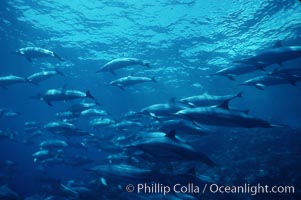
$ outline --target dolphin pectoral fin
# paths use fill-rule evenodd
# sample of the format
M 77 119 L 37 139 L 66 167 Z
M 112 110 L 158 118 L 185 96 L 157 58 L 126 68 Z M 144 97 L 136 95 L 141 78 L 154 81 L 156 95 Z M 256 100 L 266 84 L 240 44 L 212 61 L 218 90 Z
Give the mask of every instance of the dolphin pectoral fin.
M 260 83 L 256 83 L 258 84 L 255 84 L 255 86 L 257 89 L 264 90 L 265 85 Z
M 54 105 L 49 101 L 45 101 L 48 105 L 52 107 Z
M 26 59 L 30 62 L 32 62 L 32 59 L 26 56 Z
M 171 139 L 175 140 L 176 139 L 175 135 L 176 137 L 176 132 L 177 131 L 174 130 L 170 131 L 168 134 L 167 132 L 165 136 Z
M 110 69 L 110 73 L 114 74 L 112 75 L 117 75 L 117 73 L 115 71 L 111 70 Z
M 105 178 L 101 177 L 100 179 L 101 183 L 105 186 L 108 186 L 107 182 Z
M 217 106 L 217 107 L 227 110 L 229 110 L 229 101 L 232 99 L 228 99 L 224 101 L 224 102 Z
M 196 107 L 196 105 L 191 102 L 187 102 L 187 104 L 191 107 Z
M 117 86 L 122 90 L 124 91 L 126 89 L 122 86 L 124 85 L 118 84 Z
M 235 80 L 235 75 L 231 74 L 227 74 L 226 77 L 231 80 Z
M 55 57 L 61 61 L 66 61 L 64 59 L 59 56 L 54 52 L 53 53 L 54 57 Z
M 149 115 L 153 118 L 159 121 L 160 121 L 160 119 L 155 113 L 149 112 Z

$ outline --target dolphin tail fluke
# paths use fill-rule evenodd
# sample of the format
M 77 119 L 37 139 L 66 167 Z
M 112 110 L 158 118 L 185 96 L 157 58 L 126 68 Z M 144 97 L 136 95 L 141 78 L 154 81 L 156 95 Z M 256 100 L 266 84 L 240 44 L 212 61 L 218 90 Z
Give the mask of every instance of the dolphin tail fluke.
M 151 68 L 150 63 L 144 63 L 144 66 L 148 67 L 146 68 Z
M 61 61 L 66 61 L 64 59 L 59 56 L 59 55 L 54 52 L 53 53 L 54 57 L 55 57 Z
M 61 71 L 56 68 L 54 70 L 60 75 L 64 77 L 66 77 L 64 73 L 61 72 Z
M 87 91 L 86 93 L 86 97 L 90 98 L 91 99 L 95 99 L 94 96 L 93 97 L 90 91 Z

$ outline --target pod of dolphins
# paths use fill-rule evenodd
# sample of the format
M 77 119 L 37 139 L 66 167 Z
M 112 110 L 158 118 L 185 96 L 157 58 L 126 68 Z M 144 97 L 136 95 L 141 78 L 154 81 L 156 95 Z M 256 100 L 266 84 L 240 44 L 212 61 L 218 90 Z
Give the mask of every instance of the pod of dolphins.
M 124 187 L 129 183 L 148 183 L 159 182 L 167 185 L 175 182 L 184 183 L 193 182 L 201 184 L 213 182 L 209 176 L 202 175 L 197 171 L 198 167 L 210 167 L 217 170 L 223 164 L 205 154 L 206 150 L 192 144 L 191 140 L 212 135 L 221 128 L 229 127 L 238 128 L 276 128 L 281 126 L 250 115 L 248 110 L 243 110 L 232 108 L 228 105 L 233 101 L 237 101 L 243 97 L 243 92 L 219 96 L 206 93 L 180 98 L 172 98 L 167 102 L 150 105 L 137 111 L 130 111 L 122 116 L 117 118 L 106 111 L 89 90 L 85 92 L 79 90 L 63 88 L 49 89 L 28 98 L 41 100 L 50 106 L 55 102 L 77 101 L 73 105 L 55 114 L 55 119 L 44 124 L 36 121 L 27 121 L 24 125 L 25 137 L 9 129 L 0 131 L 0 138 L 11 140 L 25 144 L 33 144 L 46 133 L 52 134 L 55 139 L 42 140 L 39 144 L 39 149 L 32 154 L 33 162 L 41 166 L 45 172 L 47 167 L 65 165 L 72 167 L 80 167 L 91 176 L 87 180 L 80 182 L 73 180 L 63 183 L 59 180 L 54 180 L 49 177 L 38 180 L 39 184 L 47 185 L 51 190 L 46 197 L 32 199 L 42 199 L 46 200 L 57 199 L 110 199 L 114 198 L 123 199 L 137 198 L 136 194 L 123 193 Z M 284 62 L 296 59 L 301 57 L 301 46 L 282 46 L 279 41 L 274 47 L 249 57 L 233 62 L 234 66 L 228 67 L 218 71 L 214 75 L 225 76 L 232 80 L 241 75 L 259 70 L 264 71 L 269 66 L 275 64 L 282 66 Z M 246 81 L 240 84 L 252 86 L 262 90 L 267 86 L 285 84 L 290 84 L 294 85 L 301 80 L 301 68 L 281 68 Z M 57 75 L 65 78 L 65 74 L 55 67 L 53 70 L 37 72 L 25 78 L 12 75 L 0 77 L 0 86 L 5 89 L 11 85 L 21 83 L 30 83 L 38 86 L 44 81 Z M 116 71 L 131 67 L 147 67 L 142 69 L 148 69 L 151 65 L 147 62 L 134 58 L 117 58 L 103 65 L 96 73 L 109 72 L 117 76 Z M 55 58 L 62 62 L 66 61 L 56 53 L 46 49 L 34 47 L 19 48 L 15 53 L 24 57 L 30 62 L 45 57 Z M 134 76 L 133 74 L 112 81 L 106 85 L 118 87 L 123 90 L 127 87 L 148 82 L 158 82 L 155 78 Z M 104 159 L 95 160 L 87 156 L 77 155 L 68 155 L 68 149 L 87 152 L 91 147 L 103 152 Z M 0 188 L 0 199 L 20 199 L 19 195 L 7 186 L 3 184 Z M 18 117 L 19 113 L 5 108 L 0 108 L 0 119 Z M 196 199 L 194 195 L 180 194 L 172 194 L 169 199 Z M 86 123 L 92 129 L 88 130 L 79 129 L 77 123 Z M 139 196 L 140 199 L 149 199 L 144 196 Z M 9 165 L 9 161 L 0 165 Z M 156 198 L 163 198 L 159 194 Z
M 224 68 L 220 70 L 213 74 L 214 75 L 225 76 L 234 81 L 236 77 L 242 75 L 253 72 L 259 70 L 265 72 L 267 67 L 274 65 L 278 65 L 279 67 L 284 68 L 283 64 L 284 62 L 300 58 L 301 52 L 301 46 L 283 46 L 280 41 L 275 44 L 273 48 L 269 48 L 253 56 L 249 57 L 245 59 L 239 60 L 234 61 L 233 66 Z M 288 67 L 290 68 L 281 69 L 275 68 L 274 72 L 269 72 L 264 75 L 252 78 L 240 84 L 240 85 L 253 86 L 263 91 L 266 86 L 272 86 L 286 84 L 296 85 L 296 83 L 301 81 L 301 67 Z

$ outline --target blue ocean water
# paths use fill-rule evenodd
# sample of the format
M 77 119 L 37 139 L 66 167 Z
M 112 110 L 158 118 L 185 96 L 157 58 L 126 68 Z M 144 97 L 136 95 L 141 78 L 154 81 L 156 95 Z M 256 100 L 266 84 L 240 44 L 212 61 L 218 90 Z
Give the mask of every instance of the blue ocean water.
M 301 57 L 285 61 L 281 66 L 274 64 L 265 69 L 238 76 L 232 81 L 225 77 L 210 75 L 220 70 L 234 65 L 233 61 L 252 56 L 271 48 L 280 40 L 283 46 L 301 46 L 301 23 L 300 19 L 301 3 L 296 0 L 216 1 L 175 0 L 171 1 L 128 0 L 124 1 L 105 1 L 89 0 L 85 1 L 53 0 L 36 1 L 32 0 L 1 0 L 0 5 L 0 43 L 1 67 L 0 76 L 14 75 L 25 77 L 44 70 L 59 69 L 65 76 L 55 76 L 37 85 L 28 83 L 16 84 L 0 90 L 0 109 L 16 112 L 17 116 L 0 116 L 1 137 L 0 142 L 0 185 L 6 185 L 19 194 L 20 199 L 46 199 L 52 196 L 63 199 L 75 199 L 58 186 L 65 185 L 72 180 L 89 191 L 80 195 L 79 199 L 225 199 L 300 199 L 300 151 L 301 105 L 300 83 L 267 86 L 264 90 L 238 85 L 246 80 L 271 72 L 276 68 L 280 69 L 292 67 L 301 68 Z M 87 170 L 99 164 L 129 164 L 126 160 L 111 161 L 108 157 L 123 152 L 123 148 L 106 148 L 106 145 L 120 137 L 126 138 L 134 133 L 149 132 L 155 126 L 142 118 L 137 121 L 143 124 L 143 130 L 133 127 L 126 131 L 113 129 L 112 126 L 96 129 L 89 124 L 90 119 L 80 118 L 72 123 L 79 129 L 96 135 L 96 141 L 86 142 L 91 138 L 79 137 L 64 137 L 49 132 L 42 127 L 49 122 L 60 121 L 55 115 L 82 100 L 55 102 L 50 107 L 44 102 L 30 97 L 47 90 L 60 88 L 90 92 L 101 105 L 100 108 L 110 113 L 109 118 L 117 123 L 122 122 L 123 116 L 130 111 L 137 112 L 146 106 L 168 102 L 171 98 L 179 99 L 208 92 L 213 95 L 225 95 L 243 92 L 243 97 L 233 100 L 230 105 L 241 110 L 250 110 L 250 115 L 283 126 L 279 128 L 243 128 L 216 126 L 205 126 L 214 133 L 204 136 L 184 136 L 187 141 L 197 149 L 207 155 L 219 165 L 214 169 L 203 164 L 180 161 L 181 165 L 165 163 L 158 168 L 166 168 L 174 177 L 180 171 L 193 166 L 197 169 L 197 174 L 209 177 L 213 183 L 221 185 L 242 185 L 246 183 L 253 185 L 294 185 L 296 194 L 264 194 L 258 195 L 209 193 L 187 196 L 138 194 L 127 193 L 123 185 L 120 189 L 116 183 L 106 186 L 100 183 L 96 186 L 92 183 L 99 181 L 101 174 L 96 177 Z M 34 162 L 32 154 L 38 151 L 40 142 L 53 139 L 58 139 L 77 144 L 85 143 L 84 148 L 68 147 L 63 154 L 63 161 L 76 155 L 85 156 L 93 161 L 84 165 L 73 166 L 65 163 L 51 164 Z M 109 72 L 95 73 L 105 64 L 114 59 L 123 57 L 137 58 L 150 63 L 151 68 L 141 67 L 130 67 L 116 71 L 117 76 Z M 21 48 L 31 46 L 44 48 L 55 52 L 66 61 L 62 62 L 54 58 L 39 58 L 30 62 L 23 57 L 12 53 Z M 122 89 L 108 85 L 112 80 L 130 75 L 155 78 L 157 83 L 145 83 Z M 33 136 L 25 131 L 26 122 L 38 122 L 39 135 Z M 154 162 L 140 164 L 137 160 L 139 168 L 154 169 Z

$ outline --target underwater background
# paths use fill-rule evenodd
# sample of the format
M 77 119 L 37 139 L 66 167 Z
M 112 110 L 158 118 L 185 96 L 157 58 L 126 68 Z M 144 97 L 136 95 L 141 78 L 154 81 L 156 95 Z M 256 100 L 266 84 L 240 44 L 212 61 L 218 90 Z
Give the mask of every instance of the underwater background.
M 196 164 L 197 173 L 210 178 L 215 183 L 223 185 L 243 185 L 244 183 L 268 185 L 294 185 L 296 194 L 265 194 L 253 196 L 249 194 L 212 194 L 208 192 L 199 196 L 179 197 L 172 195 L 158 195 L 156 199 L 300 199 L 301 159 L 301 122 L 300 85 L 287 84 L 268 87 L 263 90 L 239 85 L 243 81 L 266 73 L 279 66 L 275 65 L 268 67 L 266 71 L 258 71 L 240 76 L 233 81 L 223 77 L 210 75 L 221 69 L 231 66 L 234 60 L 243 58 L 273 46 L 279 40 L 285 46 L 301 46 L 301 2 L 292 0 L 264 0 L 246 1 L 238 0 L 216 1 L 176 0 L 166 1 L 134 0 L 118 1 L 80 0 L 76 1 L 62 0 L 0 0 L 0 48 L 1 64 L 0 76 L 13 75 L 25 77 L 43 70 L 59 69 L 66 77 L 56 76 L 38 85 L 24 83 L 10 86 L 6 89 L 0 89 L 0 107 L 17 112 L 16 116 L 0 117 L 0 131 L 9 132 L 9 137 L 0 137 L 0 185 L 6 185 L 20 195 L 20 199 L 54 199 L 54 195 L 59 199 L 73 199 L 56 192 L 51 181 L 58 181 L 63 185 L 71 179 L 90 189 L 92 194 L 88 197 L 82 197 L 78 199 L 150 199 L 151 195 L 141 195 L 131 196 L 123 188 L 114 190 L 109 186 L 100 185 L 97 190 L 89 188 L 87 183 L 93 179 L 87 169 L 100 164 L 110 164 L 108 156 L 119 152 L 104 147 L 111 140 L 110 135 L 127 136 L 131 131 L 118 131 L 108 128 L 93 129 L 87 119 L 80 119 L 74 123 L 82 130 L 100 135 L 97 144 L 89 145 L 84 149 L 67 147 L 65 154 L 69 156 L 76 155 L 86 156 L 93 161 L 85 165 L 75 166 L 63 164 L 45 165 L 33 161 L 33 154 L 39 150 L 39 142 L 58 138 L 72 143 L 81 139 L 57 136 L 42 129 L 43 125 L 58 120 L 56 113 L 61 112 L 80 100 L 68 102 L 55 102 L 49 107 L 45 102 L 28 98 L 48 89 L 65 88 L 91 92 L 103 109 L 110 113 L 110 118 L 119 121 L 128 111 L 137 111 L 149 105 L 168 102 L 172 98 L 176 99 L 206 93 L 220 95 L 235 94 L 243 91 L 243 97 L 231 101 L 231 106 L 245 110 L 249 110 L 251 115 L 275 124 L 286 125 L 281 128 L 241 128 L 209 127 L 214 133 L 200 137 L 193 137 L 192 144 L 218 164 L 218 168 L 211 168 L 203 164 Z M 117 76 L 110 73 L 94 73 L 102 66 L 111 60 L 123 57 L 133 57 L 149 62 L 152 68 L 129 68 L 117 71 Z M 23 57 L 11 54 L 18 49 L 31 46 L 45 48 L 55 52 L 65 59 L 64 63 L 52 58 L 39 59 L 29 62 Z M 148 77 L 155 77 L 157 83 L 147 83 L 130 87 L 124 90 L 106 85 L 111 81 L 131 74 Z M 39 136 L 30 137 L 24 130 L 26 122 L 36 122 L 41 125 Z M 282 67 L 290 66 L 301 67 L 301 59 L 295 59 L 284 63 Z

